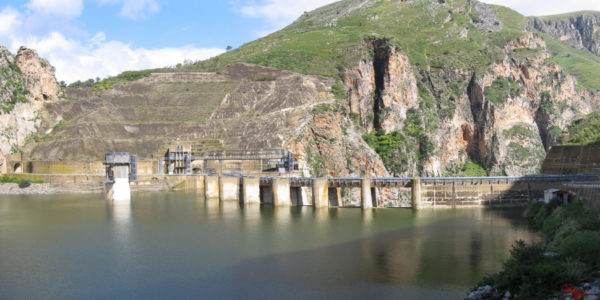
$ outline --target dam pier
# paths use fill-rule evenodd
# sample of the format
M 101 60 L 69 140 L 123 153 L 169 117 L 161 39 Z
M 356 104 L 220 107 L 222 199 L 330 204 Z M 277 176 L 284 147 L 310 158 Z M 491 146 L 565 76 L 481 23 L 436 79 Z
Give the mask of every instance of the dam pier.
M 597 170 L 589 168 L 598 165 L 596 161 L 589 161 L 582 158 L 596 159 L 589 148 L 554 147 L 542 167 L 542 175 L 529 176 L 455 177 L 347 177 L 335 178 L 303 177 L 306 170 L 300 169 L 295 155 L 285 149 L 227 150 L 207 150 L 201 145 L 181 144 L 167 146 L 150 159 L 140 159 L 126 152 L 107 152 L 104 161 L 77 162 L 73 161 L 30 161 L 21 155 L 10 161 L 11 176 L 34 181 L 42 181 L 82 192 L 104 192 L 109 200 L 128 199 L 131 192 L 148 191 L 185 191 L 198 193 L 207 199 L 222 201 L 237 201 L 248 204 L 252 203 L 279 206 L 345 207 L 378 208 L 388 207 L 437 208 L 451 208 L 477 206 L 521 206 L 532 200 L 544 198 L 544 191 L 551 189 L 565 190 L 591 203 L 599 200 L 597 196 L 599 175 L 577 175 L 580 174 L 597 174 Z M 572 163 L 575 157 L 578 164 Z
M 330 178 L 284 177 L 222 176 L 199 175 L 175 176 L 180 177 L 180 190 L 196 192 L 203 195 L 207 200 L 236 201 L 246 204 L 261 204 L 279 206 L 348 207 L 375 208 L 382 207 L 411 207 L 415 209 L 432 208 L 452 208 L 482 206 L 517 206 L 524 205 L 530 200 L 543 198 L 545 190 L 563 185 L 599 181 L 598 175 L 557 175 L 510 177 L 433 177 L 411 178 Z M 391 205 L 383 199 L 389 199 L 391 194 L 409 200 L 402 205 Z

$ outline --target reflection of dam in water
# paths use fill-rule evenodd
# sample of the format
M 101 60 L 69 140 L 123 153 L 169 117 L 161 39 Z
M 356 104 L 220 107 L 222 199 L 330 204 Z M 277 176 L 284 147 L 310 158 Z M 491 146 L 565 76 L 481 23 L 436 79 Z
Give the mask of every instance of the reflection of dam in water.
M 0 196 L 0 270 L 0 294 L 9 298 L 42 298 L 46 295 L 59 295 L 63 298 L 107 298 L 114 296 L 151 298 L 156 297 L 193 298 L 199 296 L 213 298 L 260 298 L 266 295 L 274 297 L 311 298 L 337 297 L 456 298 L 465 295 L 468 288 L 488 273 L 497 271 L 515 239 L 533 240 L 526 226 L 519 218 L 520 211 L 508 209 L 469 208 L 457 210 L 343 209 L 333 207 L 275 206 L 206 199 L 202 193 L 134 193 L 131 202 L 106 202 L 101 195 L 84 196 Z

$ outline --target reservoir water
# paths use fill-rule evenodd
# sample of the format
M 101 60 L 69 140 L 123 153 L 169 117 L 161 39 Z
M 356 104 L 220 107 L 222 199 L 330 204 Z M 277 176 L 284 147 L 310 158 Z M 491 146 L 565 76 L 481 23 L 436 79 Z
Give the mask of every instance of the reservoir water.
M 130 203 L 107 203 L 100 195 L 0 196 L 0 299 L 123 299 L 206 298 L 210 299 L 329 298 L 451 299 L 465 297 L 469 288 L 487 273 L 498 271 L 516 239 L 530 241 L 536 238 L 521 215 L 523 208 L 494 210 L 485 208 L 426 210 L 416 212 L 409 209 L 379 209 L 373 210 L 300 207 L 242 206 L 235 202 L 207 201 L 196 194 L 176 193 L 133 194 Z

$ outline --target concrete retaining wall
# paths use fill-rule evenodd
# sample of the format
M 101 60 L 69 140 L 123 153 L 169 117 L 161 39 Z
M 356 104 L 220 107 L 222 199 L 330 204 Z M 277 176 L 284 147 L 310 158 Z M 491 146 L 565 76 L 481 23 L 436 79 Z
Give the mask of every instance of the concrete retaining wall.
M 421 183 L 421 198 L 420 203 L 421 207 L 455 207 L 478 206 L 511 206 L 526 205 L 529 200 L 543 198 L 544 190 L 552 188 L 560 188 L 562 182 L 547 181 L 549 182 L 482 182 L 474 181 L 470 182 L 460 181 L 454 182 L 426 183 Z
M 292 186 L 288 177 L 269 178 L 191 175 L 139 175 L 138 181 L 131 183 L 131 191 L 155 191 L 178 190 L 200 193 L 208 200 L 225 201 L 242 201 L 246 203 L 260 203 L 278 206 L 301 205 L 314 205 L 315 207 L 344 206 L 359 206 L 365 208 L 385 206 L 379 201 L 381 197 L 389 197 L 381 193 L 408 192 L 412 203 L 412 207 L 417 209 L 433 207 L 444 208 L 453 208 L 473 206 L 515 206 L 524 205 L 530 200 L 543 198 L 544 190 L 552 188 L 564 188 L 563 182 L 556 180 L 511 181 L 507 180 L 476 179 L 470 180 L 456 179 L 435 181 L 431 179 L 421 180 L 417 178 L 410 182 L 395 187 L 387 186 L 371 186 L 378 183 L 367 178 L 360 179 L 359 183 L 353 186 L 340 187 L 330 186 L 325 178 L 311 180 L 309 186 Z M 10 174 L 20 178 L 48 183 L 73 184 L 101 183 L 105 177 L 98 175 L 52 175 L 30 174 Z M 588 207 L 598 208 L 600 200 L 600 185 L 589 188 L 579 188 L 573 183 L 573 190 Z M 348 195 L 355 195 L 360 198 L 358 203 L 344 199 Z
M 9 173 L 25 173 L 63 175 L 83 174 L 88 175 L 104 175 L 106 168 L 101 161 L 91 161 L 87 162 L 77 161 L 10 161 L 8 166 L 9 170 Z M 158 163 L 153 161 L 138 161 L 138 175 L 143 175 L 158 174 Z
M 586 209 L 590 209 L 600 211 L 600 184 L 593 183 L 591 184 L 582 183 L 578 184 L 566 184 L 562 186 L 562 189 L 569 191 L 574 197 L 576 201 L 581 201 Z
M 546 158 L 543 163 L 541 173 L 544 174 L 600 174 L 600 152 L 600 146 L 553 146 L 547 154 Z

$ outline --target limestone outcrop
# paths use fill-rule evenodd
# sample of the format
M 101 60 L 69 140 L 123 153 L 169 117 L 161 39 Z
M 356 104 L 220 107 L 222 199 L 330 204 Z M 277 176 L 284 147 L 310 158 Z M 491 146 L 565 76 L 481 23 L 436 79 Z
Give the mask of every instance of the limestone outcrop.
M 433 143 L 433 149 L 426 159 L 420 162 L 415 149 L 406 149 L 405 153 L 412 158 L 407 161 L 408 166 L 404 172 L 392 174 L 398 176 L 411 176 L 426 175 L 435 176 L 460 174 L 460 167 L 470 160 L 477 162 L 489 170 L 491 174 L 504 175 L 522 175 L 538 173 L 546 152 L 572 121 L 599 107 L 600 99 L 598 95 L 579 87 L 575 78 L 565 73 L 560 66 L 546 61 L 549 56 L 544 41 L 535 33 L 527 33 L 505 45 L 502 60 L 489 66 L 483 74 L 474 73 L 466 69 L 444 68 L 440 71 L 433 69 L 413 71 L 413 67 L 406 57 L 393 46 L 374 46 L 373 61 L 361 61 L 346 70 L 346 85 L 350 112 L 358 117 L 363 126 L 363 134 L 372 130 L 381 130 L 387 133 L 403 130 L 407 110 L 418 110 L 423 123 L 434 122 L 435 126 L 426 134 Z M 449 107 L 444 115 L 438 110 L 428 121 L 424 115 L 428 113 L 423 106 L 422 99 L 452 97 Z M 521 49 L 536 54 L 525 57 L 519 56 Z M 459 87 L 454 95 L 447 94 L 451 86 Z M 426 82 L 429 86 L 418 89 L 417 82 Z M 378 75 L 383 77 L 383 82 L 378 84 Z
M 532 27 L 572 46 L 581 49 L 587 49 L 593 53 L 600 56 L 600 13 L 596 12 L 583 12 L 579 14 L 551 16 L 549 17 L 530 17 L 529 22 Z
M 0 46 L 0 91 L 0 105 L 2 109 L 0 113 L 0 174 L 11 170 L 6 170 L 6 162 L 7 156 L 24 151 L 22 147 L 37 134 L 38 129 L 42 122 L 44 111 L 44 103 L 58 100 L 59 89 L 54 74 L 54 69 L 43 59 L 38 56 L 33 50 L 21 47 L 15 57 L 4 47 Z

